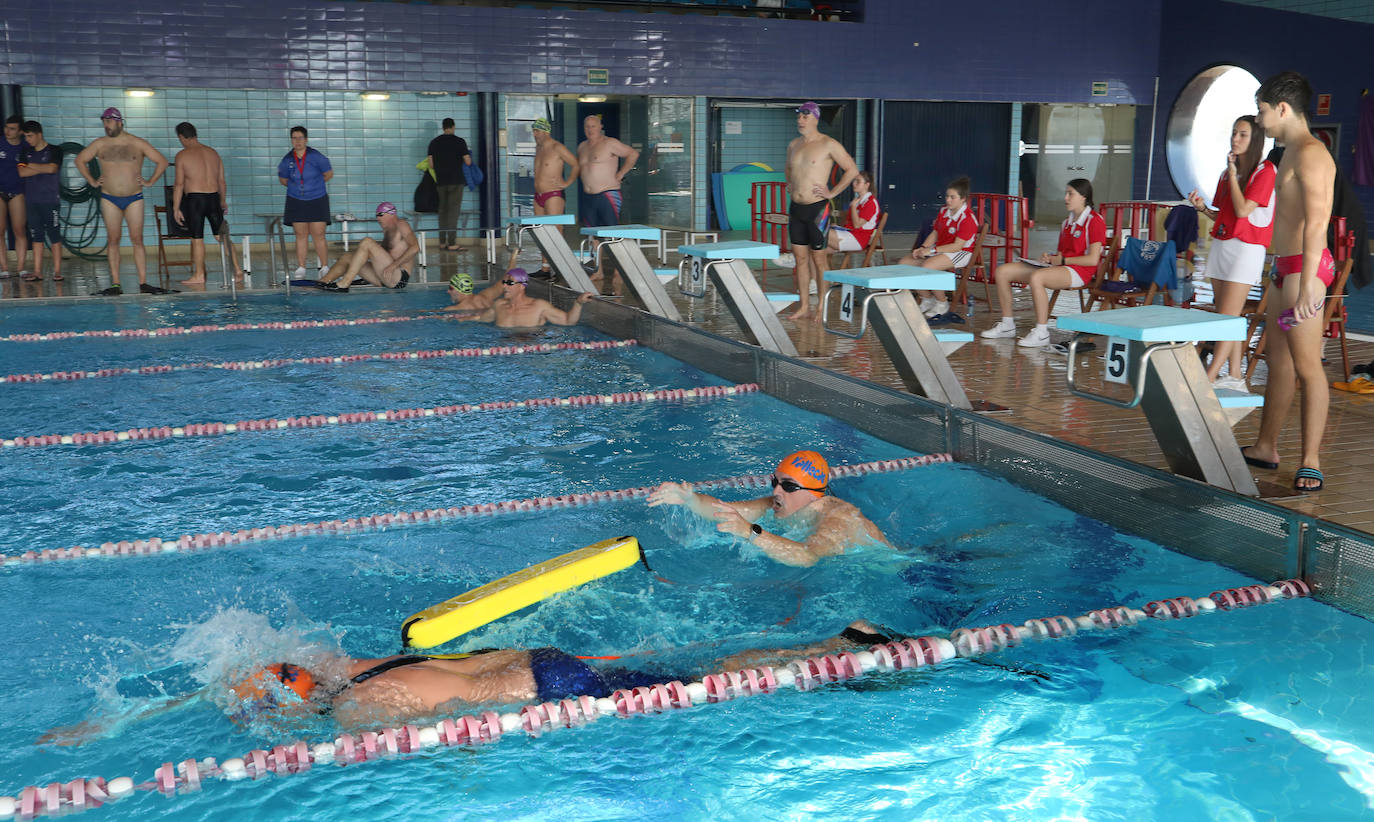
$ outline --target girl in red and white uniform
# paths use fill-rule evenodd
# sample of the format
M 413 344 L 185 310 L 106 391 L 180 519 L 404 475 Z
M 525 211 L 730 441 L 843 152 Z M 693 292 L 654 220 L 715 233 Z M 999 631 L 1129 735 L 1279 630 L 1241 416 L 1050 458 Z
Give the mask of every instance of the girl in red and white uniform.
M 1210 210 L 1196 189 L 1187 197 L 1199 212 L 1209 215 L 1215 220 L 1206 271 L 1213 283 L 1215 308 L 1221 314 L 1240 315 L 1250 291 L 1261 279 L 1268 246 L 1273 232 L 1276 170 L 1273 164 L 1262 159 L 1265 140 L 1264 130 L 1253 115 L 1245 115 L 1234 121 L 1226 171 L 1222 174 Z M 1246 390 L 1242 369 L 1242 345 L 1235 341 L 1216 342 L 1206 376 L 1218 386 Z M 1229 362 L 1229 377 L 1219 379 L 1220 369 Z
M 1043 347 L 1049 344 L 1049 308 L 1048 289 L 1079 289 L 1090 283 L 1095 275 L 1105 245 L 1106 231 L 1105 219 L 1093 210 L 1093 192 L 1091 182 L 1081 177 L 1067 183 L 1064 199 L 1069 216 L 1062 225 L 1056 253 L 1041 254 L 1039 266 L 1019 261 L 999 265 L 994 274 L 1002 317 L 999 323 L 981 333 L 984 338 L 1003 338 L 1015 336 L 1016 331 L 1012 313 L 1012 283 L 1025 282 L 1031 290 L 1037 325 L 1017 343 L 1025 347 Z
M 969 177 L 961 177 L 950 183 L 945 192 L 945 207 L 938 214 L 932 230 L 923 242 L 900 260 L 900 264 L 919 266 L 927 269 L 947 271 L 965 267 L 971 262 L 972 252 L 978 230 L 978 223 L 968 206 L 970 183 Z M 949 314 L 948 291 L 919 291 L 915 292 L 921 299 L 920 308 L 925 316 L 931 319 Z M 963 322 L 962 318 L 954 317 L 956 321 Z
M 872 235 L 877 227 L 881 210 L 878 202 L 872 192 L 873 179 L 870 172 L 860 171 L 852 186 L 855 195 L 847 212 L 847 227 L 831 227 L 828 237 L 829 252 L 835 253 L 846 252 L 861 252 L 865 250 Z

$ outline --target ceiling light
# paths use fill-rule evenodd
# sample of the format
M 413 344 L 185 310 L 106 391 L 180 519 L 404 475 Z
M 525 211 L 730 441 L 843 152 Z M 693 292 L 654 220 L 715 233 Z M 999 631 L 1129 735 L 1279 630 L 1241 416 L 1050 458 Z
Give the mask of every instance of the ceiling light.
M 390 94 L 386 92 L 371 91 L 361 92 L 362 99 L 369 101 L 384 101 L 389 100 Z
M 149 88 L 128 88 L 125 92 L 127 96 L 137 98 L 143 98 L 152 97 L 155 93 L 153 89 Z

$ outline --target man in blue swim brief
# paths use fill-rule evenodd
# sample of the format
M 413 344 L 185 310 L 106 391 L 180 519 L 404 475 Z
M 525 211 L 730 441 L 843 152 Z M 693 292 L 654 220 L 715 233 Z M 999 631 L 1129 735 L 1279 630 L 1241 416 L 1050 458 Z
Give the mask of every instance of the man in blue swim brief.
M 120 245 L 123 226 L 127 224 L 141 293 L 154 294 L 171 293 L 166 289 L 147 284 L 146 252 L 143 239 L 144 211 L 144 189 L 155 184 L 169 166 L 166 157 L 144 140 L 124 130 L 124 121 L 120 110 L 110 106 L 100 115 L 106 136 L 98 138 L 79 153 L 76 160 L 77 169 L 90 185 L 101 190 L 100 208 L 107 234 L 107 256 L 111 277 L 111 286 L 100 293 L 108 296 L 122 293 L 119 271 L 121 258 Z M 100 179 L 95 179 L 87 166 L 93 158 L 99 161 Z M 154 162 L 152 177 L 144 178 L 142 172 L 145 160 Z

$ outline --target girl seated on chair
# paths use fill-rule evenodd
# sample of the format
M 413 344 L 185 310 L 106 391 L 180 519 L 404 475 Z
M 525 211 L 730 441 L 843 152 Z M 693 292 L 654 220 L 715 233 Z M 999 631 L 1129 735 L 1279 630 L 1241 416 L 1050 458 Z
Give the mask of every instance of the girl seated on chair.
M 967 266 L 971 260 L 971 252 L 978 230 L 977 220 L 968 208 L 970 181 L 968 177 L 960 177 L 947 186 L 945 194 L 945 206 L 938 214 L 932 230 L 923 242 L 900 260 L 901 264 L 917 266 L 932 270 L 949 271 Z M 931 319 L 949 314 L 948 292 L 918 290 L 915 295 L 920 298 L 920 308 L 925 316 Z
M 1026 283 L 1031 291 L 1036 318 L 1036 326 L 1017 343 L 1024 347 L 1043 347 L 1049 344 L 1049 289 L 1080 289 L 1091 283 L 1102 255 L 1106 237 L 1105 220 L 1093 210 L 1093 193 L 1090 181 L 1079 178 L 1068 181 L 1063 198 L 1069 215 L 1061 227 L 1057 252 L 1042 254 L 1038 265 L 1019 261 L 999 265 L 994 273 L 1002 316 L 999 323 L 981 333 L 983 338 L 1001 338 L 1014 337 L 1016 333 L 1013 317 L 1012 286 L 1014 282 Z
M 872 192 L 872 174 L 867 171 L 861 171 L 852 184 L 854 195 L 847 212 L 847 227 L 831 227 L 828 236 L 828 253 L 864 252 L 878 224 L 881 210 L 878 202 Z

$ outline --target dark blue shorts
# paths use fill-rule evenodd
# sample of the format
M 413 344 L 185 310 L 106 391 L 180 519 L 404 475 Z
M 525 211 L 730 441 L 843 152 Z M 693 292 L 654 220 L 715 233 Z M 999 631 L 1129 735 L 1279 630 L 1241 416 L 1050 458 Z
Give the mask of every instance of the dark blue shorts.
M 619 216 L 623 200 L 621 190 L 611 190 L 593 194 L 589 194 L 584 191 L 580 191 L 579 200 L 579 218 L 583 226 L 590 227 L 615 225 L 619 223 Z
M 538 701 L 545 702 L 580 696 L 605 697 L 618 690 L 669 682 L 676 680 L 685 681 L 682 677 L 667 674 L 619 669 L 598 670 L 579 659 L 555 648 L 538 648 L 530 651 L 530 666 L 535 681 Z
M 38 203 L 26 199 L 27 232 L 32 243 L 43 243 L 45 239 L 50 247 L 62 243 L 60 212 L 60 203 Z
M 329 224 L 331 220 L 329 199 L 327 195 L 311 200 L 302 200 L 287 195 L 284 211 L 283 224 L 292 225 L 297 222 L 306 223 L 320 223 Z

